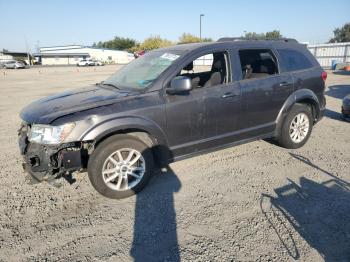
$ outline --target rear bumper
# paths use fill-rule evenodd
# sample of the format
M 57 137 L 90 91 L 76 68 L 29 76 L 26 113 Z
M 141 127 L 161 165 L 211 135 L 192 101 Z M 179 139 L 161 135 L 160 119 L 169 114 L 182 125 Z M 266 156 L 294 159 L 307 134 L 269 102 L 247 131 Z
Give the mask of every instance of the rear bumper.
M 343 100 L 342 106 L 341 110 L 343 115 L 345 116 L 349 116 L 350 118 L 350 95 L 346 97 Z
M 346 109 L 343 107 L 342 106 L 342 110 L 341 110 L 343 115 L 346 116 L 350 116 L 350 109 Z

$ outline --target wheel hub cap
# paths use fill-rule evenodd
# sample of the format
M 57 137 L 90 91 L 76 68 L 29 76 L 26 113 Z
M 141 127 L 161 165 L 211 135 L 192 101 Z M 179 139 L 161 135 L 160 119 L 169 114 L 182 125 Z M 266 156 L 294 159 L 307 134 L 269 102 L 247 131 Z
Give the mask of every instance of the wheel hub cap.
M 309 129 L 309 120 L 308 116 L 304 113 L 300 113 L 295 116 L 290 125 L 289 133 L 291 140 L 295 143 L 299 143 L 303 141 L 306 137 L 308 133 Z
M 118 150 L 114 152 L 106 158 L 102 168 L 102 174 L 103 180 L 108 187 L 114 190 L 118 191 L 122 191 L 130 189 L 136 186 L 141 180 L 146 170 L 145 165 L 145 161 L 142 155 L 139 151 L 132 149 L 128 148 L 124 148 Z

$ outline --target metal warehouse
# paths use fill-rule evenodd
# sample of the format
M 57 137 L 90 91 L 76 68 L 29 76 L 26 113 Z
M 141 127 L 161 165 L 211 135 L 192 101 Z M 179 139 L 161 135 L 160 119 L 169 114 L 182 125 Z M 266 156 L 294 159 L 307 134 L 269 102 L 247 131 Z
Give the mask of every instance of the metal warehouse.
M 107 49 L 103 49 L 90 47 L 79 45 L 67 45 L 69 46 L 64 46 L 44 47 L 40 48 L 40 53 L 33 55 L 44 65 L 76 65 L 80 60 L 85 59 L 90 59 L 99 61 L 107 63 L 122 64 L 128 63 L 135 58 L 132 54 L 125 51 Z
M 342 43 L 336 43 L 322 44 L 308 45 L 308 48 L 312 54 L 316 57 L 321 66 L 326 67 L 330 67 L 334 64 L 339 63 L 350 63 L 350 42 L 346 42 Z

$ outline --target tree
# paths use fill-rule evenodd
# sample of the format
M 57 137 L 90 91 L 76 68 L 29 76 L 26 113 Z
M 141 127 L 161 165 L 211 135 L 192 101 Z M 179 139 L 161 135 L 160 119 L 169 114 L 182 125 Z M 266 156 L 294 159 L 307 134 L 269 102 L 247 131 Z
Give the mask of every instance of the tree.
M 283 37 L 279 30 L 274 30 L 272 31 L 271 31 L 264 33 L 249 32 L 245 33 L 244 38 L 251 39 L 278 39 Z
M 178 44 L 192 43 L 203 42 L 212 42 L 212 39 L 210 38 L 203 38 L 201 39 L 198 37 L 189 33 L 183 33 L 179 38 Z
M 151 50 L 159 48 L 171 46 L 173 43 L 170 41 L 166 39 L 164 39 L 159 36 L 151 36 L 147 38 L 141 43 L 139 50 Z
M 96 44 L 95 42 L 93 46 L 95 47 L 112 49 L 121 50 L 128 50 L 135 46 L 136 44 L 136 40 L 130 38 L 126 38 L 115 36 L 116 37 L 112 40 L 107 41 L 103 42 L 100 41 Z
M 268 32 L 265 33 L 265 37 L 268 39 L 276 39 L 283 38 L 282 34 L 279 32 L 281 31 L 275 30 Z
M 178 44 L 194 43 L 199 42 L 200 42 L 200 38 L 196 36 L 189 33 L 183 33 L 179 38 Z
M 338 28 L 337 28 L 333 31 L 334 35 L 334 37 L 330 39 L 329 43 L 335 43 L 346 42 L 350 42 L 350 23 L 347 23 L 342 26 L 344 27 Z
M 202 42 L 213 42 L 213 39 L 209 37 L 210 38 L 202 38 Z

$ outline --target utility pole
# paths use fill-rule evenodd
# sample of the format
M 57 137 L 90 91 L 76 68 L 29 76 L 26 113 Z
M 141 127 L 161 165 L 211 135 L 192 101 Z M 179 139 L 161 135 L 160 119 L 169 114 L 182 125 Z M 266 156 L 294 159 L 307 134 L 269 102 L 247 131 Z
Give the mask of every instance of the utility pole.
M 200 14 L 200 42 L 202 39 L 202 17 L 204 17 L 204 14 Z
M 27 57 L 29 65 L 31 65 L 31 62 L 29 52 L 27 40 L 26 35 L 25 38 L 25 42 Z

